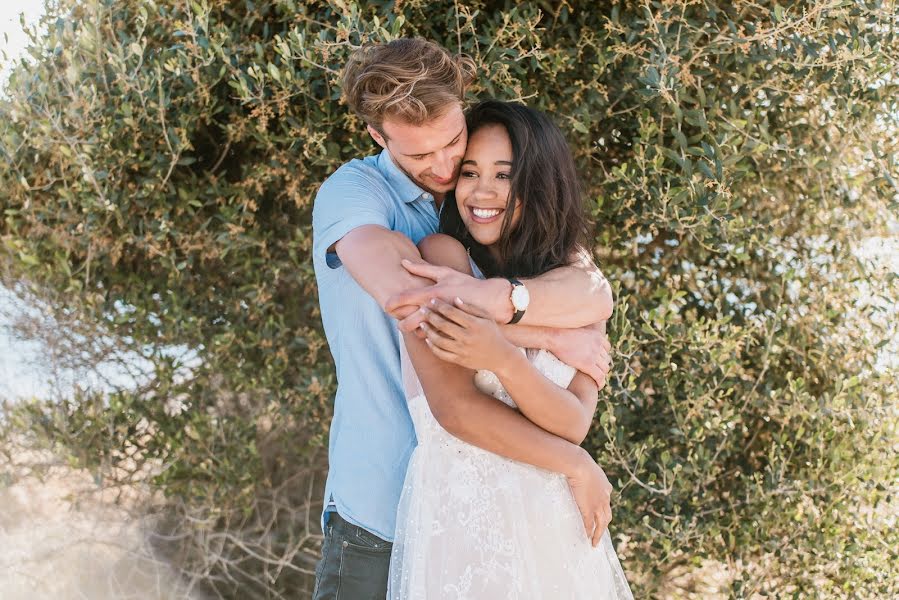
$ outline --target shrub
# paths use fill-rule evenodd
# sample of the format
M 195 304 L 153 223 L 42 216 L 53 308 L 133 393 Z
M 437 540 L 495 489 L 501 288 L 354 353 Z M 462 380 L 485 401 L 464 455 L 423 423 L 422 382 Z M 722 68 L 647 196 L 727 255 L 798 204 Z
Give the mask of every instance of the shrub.
M 617 308 L 610 329 L 618 358 L 588 444 L 617 486 L 613 531 L 638 597 L 664 594 L 668 575 L 711 558 L 727 568 L 724 593 L 738 598 L 765 593 L 812 597 L 895 595 L 896 532 L 889 518 L 897 481 L 895 384 L 878 365 L 891 331 L 883 315 L 897 281 L 855 252 L 866 236 L 886 235 L 888 211 L 896 211 L 896 15 L 880 2 L 739 3 L 670 1 L 600 3 L 376 2 L 58 0 L 9 81 L 0 108 L 4 218 L 0 230 L 13 280 L 104 336 L 112 336 L 152 365 L 142 383 L 106 394 L 86 389 L 59 403 L 37 403 L 16 409 L 50 439 L 63 444 L 77 461 L 106 472 L 137 454 L 151 466 L 152 485 L 165 494 L 170 545 L 184 571 L 222 597 L 286 597 L 301 589 L 314 562 L 321 467 L 335 379 L 320 324 L 311 261 L 310 204 L 319 183 L 343 161 L 376 151 L 363 126 L 340 102 L 338 70 L 357 45 L 414 34 L 472 55 L 482 73 L 471 96 L 520 100 L 551 113 L 568 133 L 588 187 L 598 262 L 616 288 Z

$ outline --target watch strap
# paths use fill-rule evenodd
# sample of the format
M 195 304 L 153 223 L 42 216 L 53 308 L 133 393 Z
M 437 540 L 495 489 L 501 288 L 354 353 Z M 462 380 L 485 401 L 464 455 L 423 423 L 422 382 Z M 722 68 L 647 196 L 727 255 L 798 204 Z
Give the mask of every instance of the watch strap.
M 511 319 L 507 324 L 515 324 L 519 322 L 525 314 L 525 310 L 518 310 L 515 306 L 513 301 L 513 308 L 515 311 Z M 523 286 L 523 284 L 517 279 L 509 277 L 508 279 L 512 285 L 512 292 L 514 293 L 515 288 L 518 286 Z M 511 300 L 511 293 L 510 295 L 510 302 Z

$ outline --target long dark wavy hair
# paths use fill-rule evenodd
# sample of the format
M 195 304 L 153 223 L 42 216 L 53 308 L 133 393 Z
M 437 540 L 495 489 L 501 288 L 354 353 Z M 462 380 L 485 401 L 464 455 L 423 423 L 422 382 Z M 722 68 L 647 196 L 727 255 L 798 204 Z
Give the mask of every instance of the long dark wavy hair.
M 440 231 L 457 239 L 467 248 L 473 260 L 486 276 L 532 277 L 570 263 L 577 252 L 582 250 L 587 230 L 582 198 L 582 189 L 570 149 L 560 129 L 543 113 L 520 104 L 490 100 L 474 105 L 466 115 L 469 137 L 485 125 L 498 124 L 503 126 L 510 137 L 513 155 L 510 191 L 498 246 L 500 259 L 496 260 L 490 252 L 470 235 L 461 218 L 454 193 L 447 194 L 441 213 Z M 521 218 L 513 229 L 511 222 L 516 199 L 521 200 Z

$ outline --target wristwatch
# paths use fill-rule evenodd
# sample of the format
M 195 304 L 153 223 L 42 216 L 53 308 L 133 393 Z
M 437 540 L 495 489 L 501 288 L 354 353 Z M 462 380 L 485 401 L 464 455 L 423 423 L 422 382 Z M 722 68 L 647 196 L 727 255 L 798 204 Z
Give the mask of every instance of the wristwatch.
M 515 278 L 507 278 L 512 285 L 512 289 L 510 297 L 511 302 L 515 311 L 508 324 L 517 324 L 522 318 L 529 305 L 529 293 L 525 285 Z

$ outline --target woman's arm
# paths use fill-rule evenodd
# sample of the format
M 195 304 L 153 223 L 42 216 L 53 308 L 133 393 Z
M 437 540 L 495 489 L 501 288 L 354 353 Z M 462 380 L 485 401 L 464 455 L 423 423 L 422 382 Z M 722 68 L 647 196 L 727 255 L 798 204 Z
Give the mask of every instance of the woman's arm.
M 515 327 L 499 327 L 485 314 L 470 314 L 475 312 L 466 305 L 455 308 L 437 300 L 430 308 L 435 314 L 429 314 L 427 323 L 435 330 L 430 339 L 436 355 L 451 338 L 457 344 L 464 344 L 465 366 L 475 369 L 482 368 L 494 371 L 521 411 L 528 419 L 551 433 L 577 444 L 583 441 L 591 424 L 597 401 L 598 386 L 591 378 L 579 373 L 572 381 L 568 389 L 561 388 L 544 377 L 515 346 L 544 347 L 539 343 L 542 331 L 530 326 L 522 326 L 524 344 L 508 336 Z M 418 246 L 424 259 L 470 274 L 471 268 L 467 253 L 458 241 L 448 236 L 439 234 L 424 238 Z M 467 311 L 472 318 L 465 318 Z
M 476 316 L 469 321 L 485 331 L 460 328 L 457 321 L 454 334 L 445 329 L 452 317 L 445 312 L 459 310 L 436 301 L 432 306 L 439 314 L 429 316 L 429 324 L 444 337 L 455 337 L 457 342 L 473 345 L 487 337 L 493 337 L 494 346 L 477 348 L 475 352 L 466 352 L 469 362 L 466 366 L 489 369 L 495 372 L 524 415 L 530 420 L 549 432 L 577 444 L 583 441 L 591 424 L 597 401 L 598 385 L 592 378 L 578 372 L 567 390 L 549 381 L 514 347 L 518 346 L 549 349 L 549 332 L 534 326 L 505 326 L 499 328 L 501 335 L 496 335 L 497 327 L 486 314 L 479 315 L 489 320 L 480 323 Z M 444 265 L 467 274 L 472 274 L 469 258 L 464 248 L 457 240 L 445 235 L 438 234 L 424 238 L 418 246 L 422 256 L 433 263 Z M 431 338 L 436 343 L 439 351 L 441 338 Z M 522 334 L 516 336 L 516 327 Z M 469 307 L 462 305 L 462 311 Z
M 584 520 L 584 526 L 595 547 L 611 517 L 609 498 L 611 488 L 601 468 L 578 446 L 537 426 L 520 413 L 477 389 L 473 382 L 473 371 L 439 359 L 421 339 L 407 332 L 404 337 L 409 356 L 424 390 L 431 412 L 444 429 L 456 437 L 488 451 L 545 469 L 565 474 Z M 470 274 L 470 265 L 466 251 L 457 241 L 447 236 L 438 235 L 425 238 L 418 247 L 427 258 Z
M 567 389 L 562 388 L 549 380 L 520 352 L 515 352 L 509 361 L 494 371 L 505 389 L 515 402 L 521 412 L 530 420 L 544 429 L 576 444 L 582 443 L 591 427 L 598 399 L 598 388 L 596 382 L 590 377 L 580 372 L 576 373 Z
M 505 339 L 500 329 L 486 313 L 458 301 L 455 307 L 435 299 L 430 306 L 425 327 L 427 344 L 438 358 L 470 369 L 488 369 L 495 373 L 520 410 L 527 418 L 547 431 L 577 444 L 581 443 L 588 432 L 596 406 L 598 389 L 594 381 L 579 372 L 568 389 L 563 389 L 546 378 L 518 349 Z

